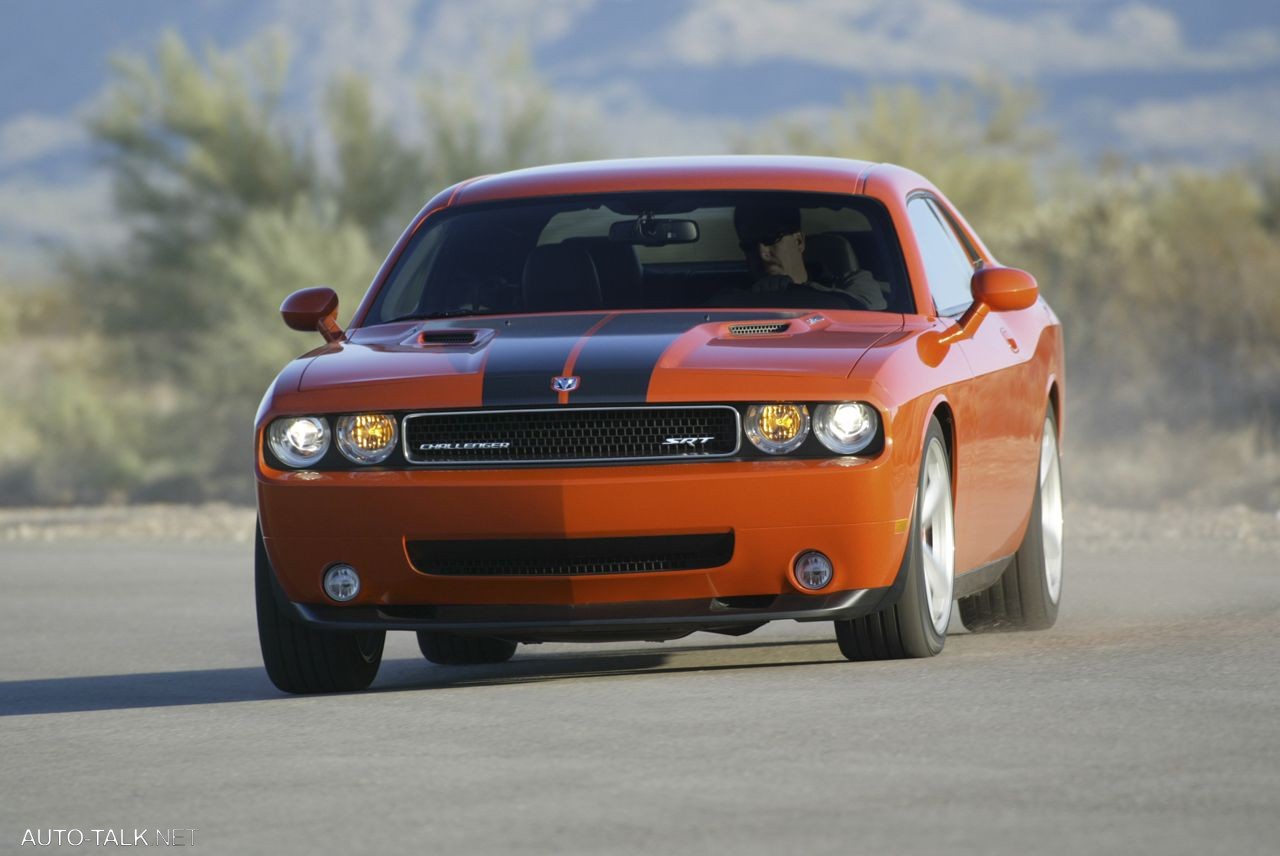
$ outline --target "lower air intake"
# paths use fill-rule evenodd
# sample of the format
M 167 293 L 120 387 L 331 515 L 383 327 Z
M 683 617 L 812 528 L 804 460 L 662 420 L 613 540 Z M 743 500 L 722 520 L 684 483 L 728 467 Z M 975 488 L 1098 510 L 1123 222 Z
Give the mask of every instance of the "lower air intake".
M 450 576 L 560 576 L 626 574 L 715 568 L 726 564 L 733 558 L 734 534 L 728 533 L 696 535 L 572 539 L 535 539 L 408 541 L 406 547 L 412 565 L 421 573 Z

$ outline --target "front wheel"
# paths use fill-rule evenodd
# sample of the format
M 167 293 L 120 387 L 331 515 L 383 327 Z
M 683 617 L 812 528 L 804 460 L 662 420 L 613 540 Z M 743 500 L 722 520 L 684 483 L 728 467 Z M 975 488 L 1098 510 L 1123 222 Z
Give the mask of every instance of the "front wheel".
M 953 607 L 955 538 L 950 465 L 943 430 L 934 418 L 926 435 L 916 497 L 902 572 L 907 576 L 897 603 L 861 618 L 835 622 L 837 641 L 844 657 L 855 661 L 931 657 L 942 651 Z
M 375 678 L 381 662 L 385 640 L 385 631 L 367 632 L 317 630 L 295 620 L 280 604 L 273 580 L 274 573 L 267 555 L 259 525 L 256 535 L 255 554 L 255 590 L 260 647 L 268 676 L 275 686 L 285 692 L 299 694 L 358 691 L 367 688 Z
M 1036 490 L 1033 495 L 1026 534 L 1013 560 L 993 586 L 959 601 L 961 620 L 971 632 L 1048 629 L 1056 622 L 1062 590 L 1064 521 L 1061 471 L 1055 420 L 1051 410 L 1044 422 Z

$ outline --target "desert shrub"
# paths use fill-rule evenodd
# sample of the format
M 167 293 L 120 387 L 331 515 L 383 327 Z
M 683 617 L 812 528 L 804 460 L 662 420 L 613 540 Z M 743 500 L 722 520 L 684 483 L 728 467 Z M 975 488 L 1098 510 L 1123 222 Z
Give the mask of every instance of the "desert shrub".
M 1001 262 L 1031 270 L 1065 325 L 1069 393 L 1068 473 L 1084 498 L 1125 503 L 1169 499 L 1204 501 L 1231 493 L 1253 503 L 1280 502 L 1274 458 L 1280 443 L 1280 241 L 1280 158 L 1264 159 L 1241 168 L 1220 171 L 1134 167 L 1115 162 L 1095 167 L 1072 165 L 1033 122 L 1034 93 L 995 83 L 967 93 L 944 89 L 930 96 L 912 88 L 878 89 L 852 99 L 825 127 L 794 123 L 773 124 L 739 148 L 850 157 L 903 164 L 931 178 L 966 215 Z M 1145 462 L 1144 477 L 1122 481 L 1094 471 L 1099 454 L 1108 460 Z M 1212 468 L 1178 463 L 1186 454 L 1214 460 Z M 1106 472 L 1129 472 L 1133 467 L 1117 466 Z
M 1074 191 L 1043 201 L 1005 242 L 1002 259 L 1036 272 L 1067 329 L 1068 363 L 1080 426 L 1091 439 L 1153 422 L 1200 431 L 1217 426 L 1231 431 L 1253 426 L 1262 445 L 1273 441 L 1280 396 L 1280 292 L 1272 285 L 1280 275 L 1280 247 L 1265 226 L 1263 198 L 1258 187 L 1241 172 L 1155 174 L 1137 170 L 1123 175 L 1079 178 Z
M 806 154 L 900 164 L 927 176 L 954 202 L 989 244 L 1011 229 L 1037 202 L 1037 159 L 1052 150 L 1052 137 L 1032 120 L 1039 96 L 1032 90 L 993 80 L 965 90 L 946 86 L 931 95 L 914 86 L 874 87 L 867 92 L 848 95 L 843 108 L 832 113 L 825 124 L 793 121 L 773 122 L 749 136 L 739 136 L 734 147 L 743 152 Z
M 250 498 L 251 425 L 258 401 L 274 373 L 289 360 L 321 343 L 317 336 L 289 332 L 276 311 L 285 295 L 301 287 L 326 283 L 339 292 L 343 316 L 349 317 L 399 230 L 434 191 L 465 177 L 590 154 L 589 134 L 561 116 L 561 107 L 518 51 L 500 57 L 489 79 L 457 76 L 422 85 L 417 138 L 377 111 L 368 81 L 351 74 L 333 80 L 324 99 L 323 128 L 310 128 L 281 107 L 289 66 L 284 43 L 268 37 L 241 54 L 208 53 L 198 58 L 178 36 L 164 37 L 154 54 L 121 57 L 89 127 L 114 178 L 115 211 L 130 233 L 121 250 L 66 258 L 67 290 L 99 348 L 92 358 L 65 371 L 25 407 L 69 428 L 90 410 L 100 409 L 111 417 L 81 464 L 65 459 L 65 485 L 36 463 L 11 460 L 0 481 L 40 501 L 66 501 L 114 495 L 159 499 Z M 51 449 L 69 438 L 41 430 L 35 433 L 40 449 Z
M 276 310 L 284 295 L 321 282 L 338 290 L 346 318 L 407 218 L 437 189 L 472 175 L 589 156 L 598 150 L 517 51 L 497 59 L 488 76 L 446 76 L 422 87 L 415 123 L 397 124 L 376 108 L 369 82 L 353 74 L 333 80 L 323 101 L 322 127 L 314 128 L 281 106 L 290 68 L 284 44 L 269 37 L 241 54 L 194 54 L 178 37 L 167 36 L 153 53 L 120 58 L 89 127 L 115 180 L 115 210 L 130 236 L 120 250 L 63 258 L 64 284 L 36 289 L 0 289 L 0 387 L 11 428 L 0 454 L 0 502 L 71 502 L 120 498 L 249 499 L 250 425 L 260 394 L 279 367 L 320 340 L 285 329 Z M 1280 430 L 1280 156 L 1220 172 L 1072 166 L 1035 120 L 1035 92 L 992 82 L 972 89 L 877 88 L 851 97 L 826 123 L 773 122 L 731 142 L 737 150 L 829 155 L 901 163 L 930 177 L 965 213 L 1001 261 L 1033 271 L 1067 329 L 1069 476 L 1085 498 L 1130 502 L 1165 500 L 1279 502 L 1275 464 Z M 1198 453 L 1213 466 L 1186 467 L 1182 455 Z

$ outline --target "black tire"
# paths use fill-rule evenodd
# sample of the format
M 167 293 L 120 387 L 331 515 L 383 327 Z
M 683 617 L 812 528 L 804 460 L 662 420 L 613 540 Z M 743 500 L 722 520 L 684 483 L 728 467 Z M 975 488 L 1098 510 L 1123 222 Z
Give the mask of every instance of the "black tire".
M 961 620 L 970 632 L 981 632 L 1048 629 L 1056 623 L 1061 597 L 1060 582 L 1058 600 L 1051 596 L 1046 569 L 1046 557 L 1042 519 L 1042 502 L 1043 482 L 1038 478 L 1032 500 L 1028 525 L 1024 538 L 1012 561 L 994 585 L 987 589 L 959 600 Z M 1050 410 L 1044 430 L 1056 432 L 1056 422 Z
M 256 535 L 255 558 L 255 586 L 259 639 L 265 668 L 272 683 L 283 692 L 299 694 L 358 691 L 367 688 L 375 678 L 381 662 L 385 640 L 385 631 L 365 632 L 327 631 L 314 629 L 295 620 L 279 603 L 274 582 L 274 573 L 265 549 L 259 524 Z
M 461 635 L 424 631 L 418 631 L 417 636 L 420 650 L 427 660 L 438 665 L 463 665 L 494 664 L 506 662 L 512 658 L 518 646 L 517 642 L 491 637 Z
M 834 622 L 838 644 L 843 655 L 849 660 L 860 661 L 932 657 L 941 652 L 945 643 L 945 629 L 941 634 L 935 629 L 928 605 L 922 552 L 921 511 L 924 490 L 926 453 L 932 443 L 938 443 L 949 466 L 944 432 L 937 420 L 933 419 L 927 432 L 921 458 L 921 469 L 909 532 L 909 538 L 900 574 L 905 574 L 904 586 L 896 602 L 864 617 Z

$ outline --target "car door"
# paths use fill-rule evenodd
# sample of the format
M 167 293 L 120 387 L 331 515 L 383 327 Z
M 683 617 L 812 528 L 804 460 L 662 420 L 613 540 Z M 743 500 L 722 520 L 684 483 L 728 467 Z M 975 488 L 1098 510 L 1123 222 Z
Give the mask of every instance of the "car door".
M 1027 511 L 1039 440 L 1037 405 L 1029 399 L 1029 358 L 1035 344 L 1018 342 L 1000 313 L 992 312 L 979 325 L 972 338 L 956 343 L 971 368 L 971 379 L 960 386 L 951 403 L 955 415 L 956 447 L 954 455 L 958 571 L 966 571 L 1014 552 Z M 908 201 L 908 212 L 923 254 L 927 277 L 937 313 L 953 324 L 972 303 L 971 278 L 982 259 L 960 230 L 941 201 L 923 194 Z

